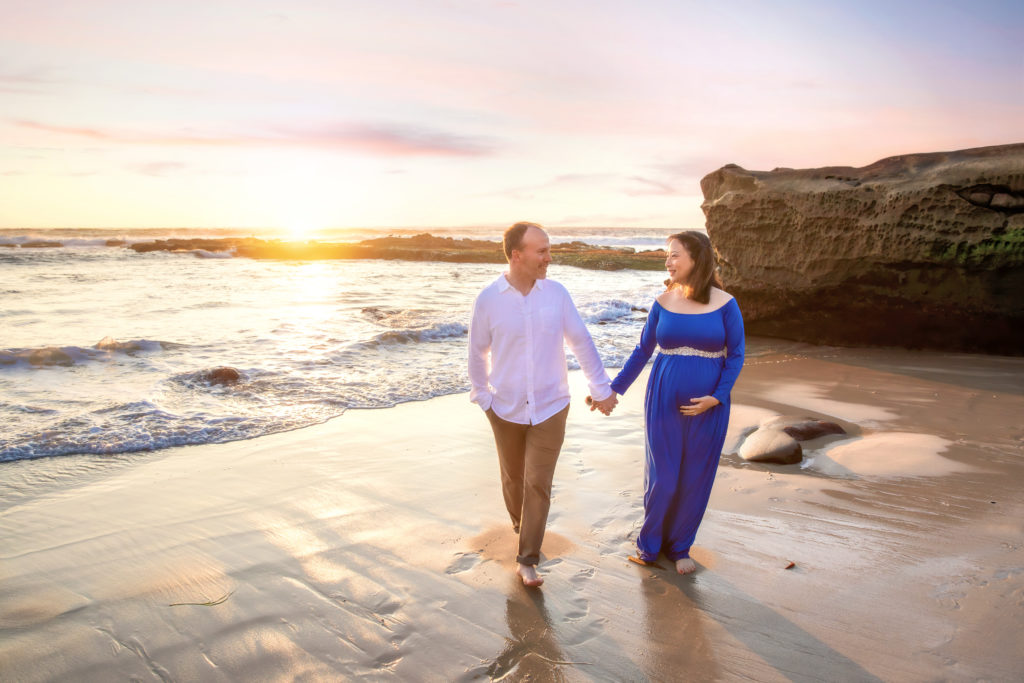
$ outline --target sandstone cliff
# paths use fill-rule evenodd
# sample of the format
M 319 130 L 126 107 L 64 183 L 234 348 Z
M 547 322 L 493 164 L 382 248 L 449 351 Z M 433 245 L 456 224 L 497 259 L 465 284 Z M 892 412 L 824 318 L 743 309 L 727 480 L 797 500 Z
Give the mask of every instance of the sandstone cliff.
M 1024 355 L 1024 143 L 951 152 L 906 155 L 884 159 L 863 168 L 842 167 L 796 170 L 748 171 L 735 165 L 726 166 L 701 179 L 707 228 L 720 259 L 724 284 L 742 306 L 748 333 L 839 345 L 889 345 Z

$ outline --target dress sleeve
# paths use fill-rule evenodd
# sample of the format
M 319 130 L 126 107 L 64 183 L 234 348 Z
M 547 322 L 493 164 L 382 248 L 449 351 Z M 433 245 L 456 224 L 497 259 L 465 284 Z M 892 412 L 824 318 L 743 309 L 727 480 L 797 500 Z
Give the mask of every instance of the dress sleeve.
M 745 335 L 742 317 L 737 301 L 733 299 L 723 307 L 723 321 L 725 332 L 726 358 L 717 387 L 712 395 L 722 404 L 727 400 L 744 364 L 745 348 Z
M 646 365 L 657 345 L 656 334 L 660 309 L 660 305 L 655 301 L 650 310 L 648 318 L 641 335 L 640 342 L 634 349 L 624 366 L 612 382 L 611 386 L 612 390 L 621 395 L 631 386 Z
M 471 384 L 470 400 L 478 405 L 485 411 L 491 407 L 492 395 L 489 386 L 489 354 L 491 346 L 491 335 L 482 294 L 475 300 L 469 332 L 468 371 Z

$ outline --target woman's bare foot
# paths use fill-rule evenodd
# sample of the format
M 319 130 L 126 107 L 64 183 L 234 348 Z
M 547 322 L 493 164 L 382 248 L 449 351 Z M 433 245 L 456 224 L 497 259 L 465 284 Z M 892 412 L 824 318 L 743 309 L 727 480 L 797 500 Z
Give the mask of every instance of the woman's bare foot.
M 678 574 L 683 575 L 691 573 L 696 570 L 696 565 L 692 559 L 688 557 L 678 559 L 675 564 Z
M 537 587 L 543 584 L 544 579 L 538 575 L 534 567 L 530 565 L 519 564 L 516 572 L 521 578 L 525 586 L 530 587 Z

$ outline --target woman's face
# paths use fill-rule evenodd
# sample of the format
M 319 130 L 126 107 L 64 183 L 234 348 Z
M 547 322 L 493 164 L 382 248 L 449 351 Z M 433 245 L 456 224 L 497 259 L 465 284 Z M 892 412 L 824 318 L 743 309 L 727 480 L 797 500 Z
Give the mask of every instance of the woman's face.
M 688 251 L 679 240 L 673 239 L 668 244 L 668 254 L 666 259 L 665 266 L 672 282 L 685 285 L 690 274 L 694 266 L 694 262 Z

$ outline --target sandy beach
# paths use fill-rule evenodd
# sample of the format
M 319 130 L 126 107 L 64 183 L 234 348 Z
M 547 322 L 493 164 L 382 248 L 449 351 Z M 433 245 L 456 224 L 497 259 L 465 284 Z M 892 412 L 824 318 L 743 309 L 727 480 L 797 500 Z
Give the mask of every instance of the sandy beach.
M 1018 681 L 1024 666 L 1019 633 L 1024 609 L 1024 359 L 891 350 L 840 349 L 781 343 L 776 352 L 749 360 L 737 385 L 727 447 L 694 554 L 700 568 L 688 578 L 627 563 L 642 513 L 642 378 L 610 419 L 585 409 L 583 377 L 572 372 L 574 402 L 558 470 L 541 572 L 547 578 L 542 590 L 525 589 L 512 573 L 514 538 L 501 503 L 492 437 L 483 416 L 464 393 L 378 410 L 353 410 L 322 425 L 250 440 L 112 457 L 77 456 L 6 463 L 0 490 L 0 680 L 21 681 L 558 680 Z M 850 433 L 805 443 L 804 465 L 754 465 L 734 455 L 744 434 L 770 415 L 809 416 L 838 422 Z

